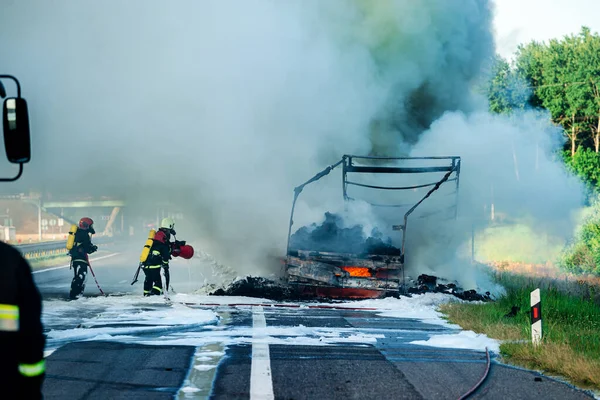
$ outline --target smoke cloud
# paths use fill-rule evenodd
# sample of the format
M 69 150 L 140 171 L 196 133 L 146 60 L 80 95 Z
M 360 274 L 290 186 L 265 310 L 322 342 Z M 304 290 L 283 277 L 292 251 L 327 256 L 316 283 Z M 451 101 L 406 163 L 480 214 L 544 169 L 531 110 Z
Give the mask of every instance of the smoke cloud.
M 20 77 L 30 109 L 34 157 L 22 181 L 2 187 L 5 192 L 37 187 L 59 194 L 84 193 L 124 197 L 130 214 L 155 216 L 154 203 L 168 199 L 185 209 L 185 220 L 177 223 L 179 236 L 197 239 L 205 251 L 244 274 L 270 273 L 269 257 L 284 253 L 293 188 L 348 153 L 380 155 L 459 155 L 465 158 L 461 210 L 480 209 L 493 181 L 495 194 L 522 208 L 548 216 L 576 203 L 575 195 L 564 195 L 567 179 L 547 157 L 531 168 L 529 155 L 519 158 L 520 185 L 513 186 L 512 152 L 498 151 L 514 147 L 524 154 L 531 150 L 539 131 L 528 117 L 511 121 L 485 114 L 486 103 L 469 90 L 493 57 L 492 1 L 453 0 L 203 1 L 183 0 L 171 3 L 152 1 L 28 1 L 4 1 L 0 22 L 3 69 Z M 332 174 L 304 192 L 298 203 L 295 228 L 322 218 L 324 212 L 340 210 L 340 176 Z M 425 224 L 413 237 L 428 245 Z M 363 207 L 356 218 L 364 221 L 371 212 Z M 430 264 L 420 249 L 418 259 Z
M 463 113 L 447 113 L 433 124 L 413 149 L 411 155 L 426 155 L 459 154 L 462 162 L 459 197 L 459 217 L 456 224 L 441 225 L 432 219 L 418 225 L 416 235 L 407 237 L 416 252 L 412 256 L 412 264 L 442 274 L 448 278 L 458 279 L 467 287 L 484 287 L 489 290 L 493 289 L 486 276 L 476 269 L 471 268 L 458 258 L 457 250 L 461 245 L 471 240 L 471 233 L 480 231 L 490 222 L 491 204 L 495 206 L 498 217 L 503 215 L 527 225 L 541 241 L 545 234 L 565 243 L 572 236 L 578 208 L 583 204 L 583 187 L 578 179 L 567 173 L 563 165 L 556 160 L 556 149 L 561 148 L 563 140 L 560 128 L 551 125 L 548 114 L 526 110 L 510 117 L 489 114 L 485 112 Z M 438 197 L 429 202 L 431 207 L 440 206 Z M 532 248 L 529 252 L 540 251 Z

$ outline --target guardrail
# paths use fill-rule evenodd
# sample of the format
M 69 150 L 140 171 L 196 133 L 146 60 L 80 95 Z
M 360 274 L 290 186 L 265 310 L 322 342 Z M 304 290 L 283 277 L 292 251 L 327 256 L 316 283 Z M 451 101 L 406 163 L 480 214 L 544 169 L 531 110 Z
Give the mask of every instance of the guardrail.
M 27 260 L 67 255 L 66 240 L 59 240 L 61 241 L 56 241 L 36 243 L 16 245 L 15 246 Z M 97 237 L 92 239 L 93 244 L 102 245 L 111 243 L 114 241 L 114 237 Z

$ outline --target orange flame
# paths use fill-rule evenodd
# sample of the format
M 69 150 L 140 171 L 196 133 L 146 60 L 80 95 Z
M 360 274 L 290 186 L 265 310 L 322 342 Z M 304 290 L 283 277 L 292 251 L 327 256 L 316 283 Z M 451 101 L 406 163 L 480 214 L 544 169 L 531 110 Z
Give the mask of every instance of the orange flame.
M 364 267 L 344 266 L 340 268 L 350 274 L 350 276 L 357 277 L 371 277 L 371 273 L 369 269 L 369 268 Z

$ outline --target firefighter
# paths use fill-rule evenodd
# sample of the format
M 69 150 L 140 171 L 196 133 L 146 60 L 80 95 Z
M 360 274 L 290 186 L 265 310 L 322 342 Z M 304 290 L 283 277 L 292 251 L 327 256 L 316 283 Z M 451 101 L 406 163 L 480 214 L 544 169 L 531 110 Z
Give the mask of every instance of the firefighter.
M 0 258 L 2 262 L 0 268 L 0 351 L 2 362 L 0 362 L 0 387 L 5 396 L 22 399 L 42 399 L 42 385 L 45 378 L 45 367 L 44 354 L 45 338 L 41 321 L 42 299 L 33 279 L 30 266 L 17 250 L 10 245 L 0 242 Z
M 45 377 L 45 364 L 44 355 L 45 339 L 41 317 L 42 311 L 42 297 L 34 282 L 30 266 L 17 249 L 0 241 L 0 392 L 2 398 L 29 399 L 43 399 L 42 388 Z M 30 135 L 26 101 L 19 94 L 18 98 L 7 98 L 4 102 L 2 117 L 4 121 L 3 127 L 5 149 L 10 161 L 14 162 L 15 150 L 18 155 L 22 173 L 23 163 L 29 162 L 30 148 Z M 4 75 L 1 77 L 13 80 L 20 89 L 20 82 L 14 76 Z M 0 80 L 0 97 L 5 98 L 6 94 L 4 86 Z M 0 178 L 3 181 L 15 181 L 21 176 L 21 172 L 15 179 Z
M 97 251 L 98 247 L 91 242 L 91 235 L 95 234 L 95 231 L 93 227 L 94 222 L 90 217 L 85 217 L 80 219 L 75 235 L 74 245 L 73 246 L 69 253 L 71 257 L 71 266 L 74 271 L 74 276 L 71 283 L 70 298 L 75 299 L 84 292 L 89 260 L 88 255 Z
M 185 242 L 176 240 L 173 242 L 170 241 L 171 235 L 175 236 L 174 221 L 170 218 L 163 218 L 159 229 L 154 236 L 148 257 L 145 262 L 141 263 L 145 275 L 144 286 L 144 296 L 159 295 L 163 293 L 161 274 L 161 269 L 164 270 L 166 291 L 168 291 L 170 278 L 169 263 L 173 255 L 177 256 L 179 249 Z

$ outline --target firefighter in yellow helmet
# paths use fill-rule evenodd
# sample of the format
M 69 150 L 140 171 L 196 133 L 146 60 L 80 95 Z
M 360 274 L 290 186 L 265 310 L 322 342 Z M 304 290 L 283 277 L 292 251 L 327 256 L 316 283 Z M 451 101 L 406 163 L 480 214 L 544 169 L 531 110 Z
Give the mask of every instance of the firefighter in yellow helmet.
M 159 229 L 156 233 L 153 239 L 153 243 L 146 261 L 141 264 L 145 275 L 144 286 L 144 296 L 159 295 L 163 293 L 162 279 L 160 273 L 162 268 L 164 269 L 166 288 L 167 292 L 170 278 L 169 267 L 169 261 L 171 260 L 172 244 L 170 240 L 171 235 L 175 235 L 174 222 L 171 218 L 163 218 Z

